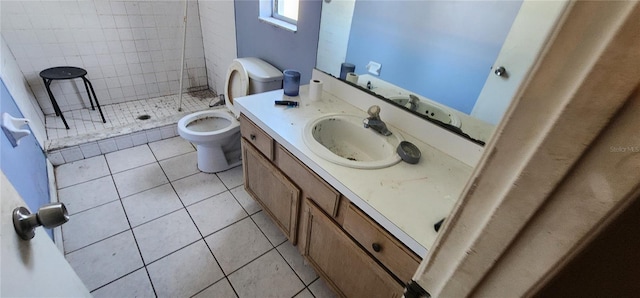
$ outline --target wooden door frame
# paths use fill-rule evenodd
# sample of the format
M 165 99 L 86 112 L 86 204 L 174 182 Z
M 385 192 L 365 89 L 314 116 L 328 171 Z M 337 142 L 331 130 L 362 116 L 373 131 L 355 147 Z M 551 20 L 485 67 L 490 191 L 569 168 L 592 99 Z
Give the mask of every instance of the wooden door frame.
M 438 239 L 421 264 L 413 279 L 432 296 L 460 297 L 472 295 L 485 296 L 527 296 L 533 294 L 584 248 L 604 226 L 619 214 L 638 193 L 640 177 L 640 142 L 637 129 L 640 125 L 640 96 L 637 90 L 640 84 L 640 5 L 637 1 L 575 1 L 569 5 L 543 54 L 521 88 L 495 132 L 453 212 L 447 219 Z

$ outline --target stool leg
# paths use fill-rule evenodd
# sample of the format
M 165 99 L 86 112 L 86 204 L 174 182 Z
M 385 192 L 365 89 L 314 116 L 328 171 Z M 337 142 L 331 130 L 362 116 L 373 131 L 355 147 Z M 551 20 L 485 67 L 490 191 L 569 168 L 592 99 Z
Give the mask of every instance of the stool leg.
M 60 115 L 59 110 L 59 106 L 58 108 L 57 103 L 50 89 L 50 85 L 52 81 L 43 78 L 44 83 L 49 97 L 54 109 L 55 115 L 58 116 Z
M 95 110 L 92 98 L 90 92 L 89 94 L 89 89 L 87 85 L 87 80 L 84 76 L 83 78 L 82 76 L 84 84 L 87 94 L 89 98 L 92 110 Z M 95 95 L 94 96 L 95 98 Z
M 105 117 L 104 116 L 97 98 L 93 87 L 90 81 L 83 76 L 84 77 L 82 77 L 85 82 L 90 88 L 97 107 L 101 116 L 103 123 L 106 123 Z
M 43 78 L 44 83 L 50 99 L 54 108 L 54 110 L 56 114 L 56 116 L 60 116 L 66 128 L 66 129 L 70 129 L 64 117 L 60 108 L 57 103 L 54 96 L 50 89 L 50 85 L 52 81 L 53 80 L 48 80 Z

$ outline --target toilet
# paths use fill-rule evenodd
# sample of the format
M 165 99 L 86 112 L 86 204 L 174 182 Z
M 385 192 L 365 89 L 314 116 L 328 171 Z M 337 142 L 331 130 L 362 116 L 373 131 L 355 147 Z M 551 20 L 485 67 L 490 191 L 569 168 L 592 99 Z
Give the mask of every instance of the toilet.
M 225 108 L 197 112 L 187 115 L 180 119 L 177 126 L 179 135 L 197 146 L 197 161 L 198 169 L 203 172 L 212 173 L 223 171 L 241 164 L 240 125 L 238 120 L 239 112 L 234 105 L 234 99 L 244 96 L 273 90 L 281 89 L 283 76 L 281 71 L 261 59 L 251 57 L 234 59 L 227 72 L 224 94 L 226 95 Z

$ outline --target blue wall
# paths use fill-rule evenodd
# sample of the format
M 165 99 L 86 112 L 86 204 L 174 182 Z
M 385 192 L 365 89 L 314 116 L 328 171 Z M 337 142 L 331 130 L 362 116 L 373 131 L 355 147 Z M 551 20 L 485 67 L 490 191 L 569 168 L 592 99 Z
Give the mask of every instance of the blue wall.
M 473 108 L 521 5 L 522 1 L 356 1 L 346 61 L 356 65 L 356 73 L 361 74 L 366 73 L 366 65 L 370 60 L 382 63 L 382 68 L 380 78 L 469 114 Z M 390 40 L 395 42 L 384 42 Z
M 311 78 L 312 71 L 315 66 L 319 32 L 322 1 L 316 0 L 300 1 L 298 23 L 298 29 L 295 33 L 271 25 L 258 20 L 259 12 L 259 0 L 235 0 L 236 34 L 238 57 L 259 57 L 281 70 L 288 69 L 295 69 L 301 72 L 301 84 L 308 84 Z
M 33 134 L 21 139 L 20 145 L 14 148 L 9 141 L 4 133 L 0 132 L 0 163 L 0 167 L 4 173 L 25 201 L 28 207 L 32 212 L 36 211 L 41 205 L 50 203 L 47 166 L 45 154 Z M 0 80 L 0 115 L 5 112 L 14 117 L 24 117 L 5 85 L 4 81 Z M 51 238 L 53 239 L 52 230 L 45 229 Z

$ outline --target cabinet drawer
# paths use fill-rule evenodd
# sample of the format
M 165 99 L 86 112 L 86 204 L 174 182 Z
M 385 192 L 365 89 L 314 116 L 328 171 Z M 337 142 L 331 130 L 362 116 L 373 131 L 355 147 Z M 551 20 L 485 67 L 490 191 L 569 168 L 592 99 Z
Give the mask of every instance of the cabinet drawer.
M 270 160 L 273 160 L 273 139 L 265 132 L 243 114 L 242 113 L 240 117 L 241 129 L 241 135 L 250 143 L 254 146 L 264 155 Z
M 276 147 L 275 163 L 278 167 L 284 173 L 305 192 L 305 196 L 311 199 L 324 211 L 333 217 L 337 215 L 340 193 L 332 187 L 321 178 L 314 173 L 289 152 L 278 144 Z
M 351 203 L 346 211 L 343 228 L 367 250 L 399 278 L 404 282 L 409 282 L 420 263 L 420 259 L 412 252 L 355 206 Z

